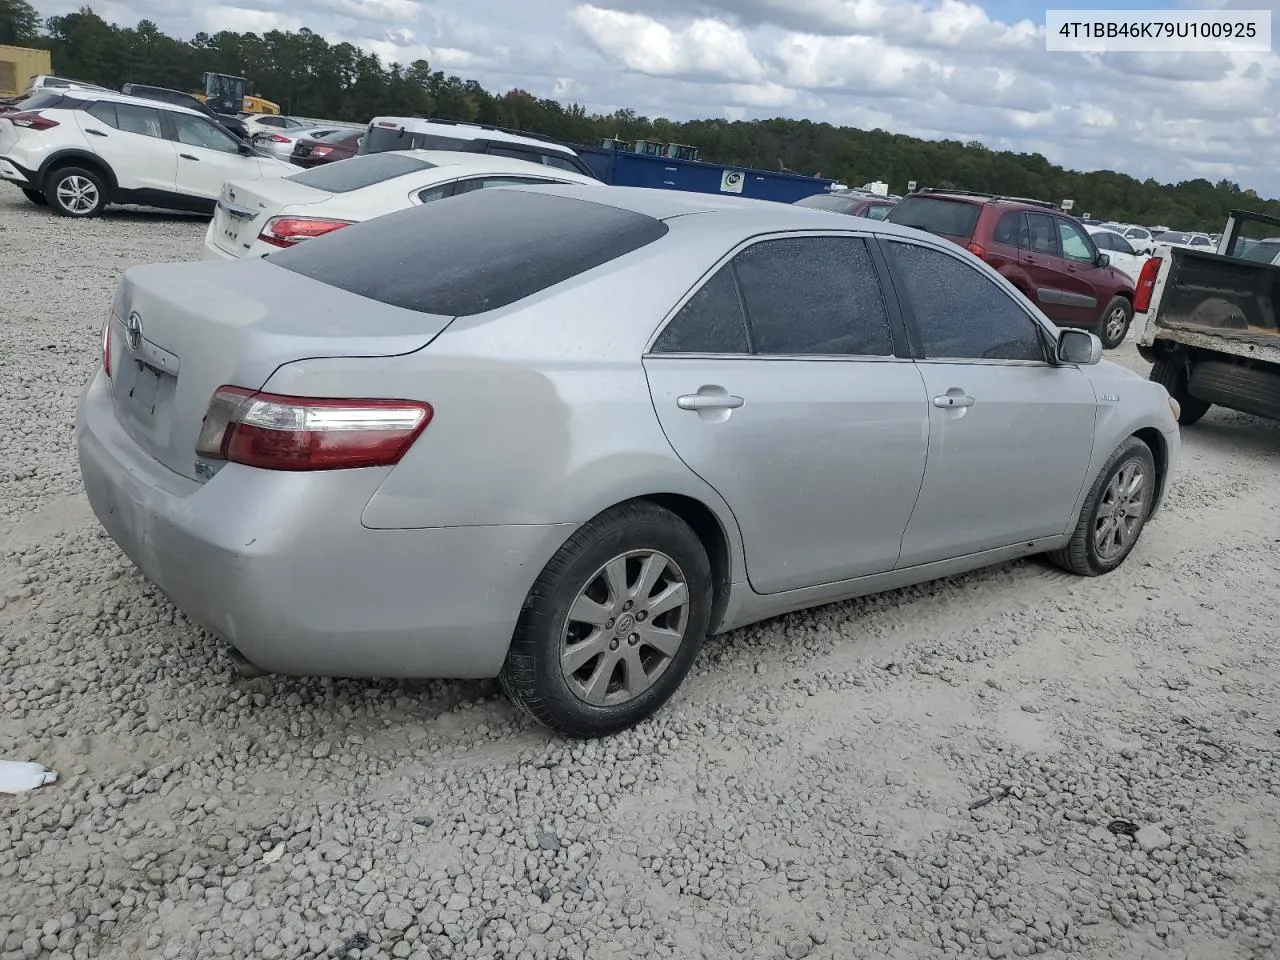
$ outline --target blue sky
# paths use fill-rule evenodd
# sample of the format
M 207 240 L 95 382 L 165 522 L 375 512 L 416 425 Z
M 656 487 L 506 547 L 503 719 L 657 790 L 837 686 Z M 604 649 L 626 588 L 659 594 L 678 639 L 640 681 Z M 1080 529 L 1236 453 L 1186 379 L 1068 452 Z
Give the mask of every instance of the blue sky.
M 96 0 L 92 7 L 108 19 L 127 24 L 146 17 L 180 37 L 217 29 L 260 30 L 310 28 L 332 40 L 347 40 L 401 63 L 424 57 L 436 66 L 501 91 L 515 86 L 603 111 L 626 106 L 652 116 L 754 118 L 790 116 L 937 138 L 979 140 L 994 148 L 1038 153 L 1074 169 L 1114 169 L 1167 182 L 1195 177 L 1230 178 L 1270 196 L 1280 196 L 1280 173 L 1270 161 L 1280 128 L 1280 62 L 1275 54 L 1116 54 L 1045 53 L 1043 5 L 1004 0 L 378 0 L 224 0 L 222 4 L 169 0 Z M 1124 0 L 1055 0 L 1053 9 L 1280 8 L 1280 0 Z M 43 15 L 72 11 L 84 0 L 34 0 Z

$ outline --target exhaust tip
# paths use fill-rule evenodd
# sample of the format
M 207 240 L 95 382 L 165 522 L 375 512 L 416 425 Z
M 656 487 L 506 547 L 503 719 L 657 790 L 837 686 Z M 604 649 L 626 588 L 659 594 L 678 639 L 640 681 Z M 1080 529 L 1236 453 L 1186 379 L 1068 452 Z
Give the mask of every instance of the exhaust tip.
M 237 675 L 246 679 L 252 679 L 266 676 L 270 672 L 253 663 L 233 646 L 228 646 L 227 651 Z

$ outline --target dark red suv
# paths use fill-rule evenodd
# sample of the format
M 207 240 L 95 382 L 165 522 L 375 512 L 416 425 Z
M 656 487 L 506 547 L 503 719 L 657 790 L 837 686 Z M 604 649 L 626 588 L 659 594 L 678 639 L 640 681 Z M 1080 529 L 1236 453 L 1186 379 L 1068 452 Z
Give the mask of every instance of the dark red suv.
M 1041 309 L 1057 326 L 1085 328 L 1097 333 L 1106 348 L 1118 347 L 1125 337 L 1133 315 L 1134 282 L 1109 264 L 1106 254 L 1100 252 L 1081 223 L 1049 202 L 954 191 L 922 190 L 900 199 L 885 219 L 889 222 L 926 230 L 957 243 L 992 266 Z

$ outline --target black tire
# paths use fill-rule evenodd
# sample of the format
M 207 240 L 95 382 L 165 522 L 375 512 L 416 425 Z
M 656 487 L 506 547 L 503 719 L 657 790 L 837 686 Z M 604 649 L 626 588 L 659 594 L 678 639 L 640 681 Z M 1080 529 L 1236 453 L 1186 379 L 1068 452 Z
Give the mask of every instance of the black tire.
M 706 551 L 692 529 L 677 515 L 652 503 L 637 501 L 606 511 L 575 532 L 545 567 L 527 597 L 499 681 L 510 700 L 535 720 L 569 737 L 590 738 L 605 736 L 630 727 L 654 713 L 669 700 L 691 668 L 707 632 L 713 600 L 712 574 Z M 607 644 L 570 675 L 562 662 L 563 644 L 573 631 L 586 631 L 586 623 L 570 622 L 570 610 L 582 592 L 594 600 L 589 588 L 607 586 L 603 569 L 614 560 L 635 552 L 655 552 L 674 562 L 686 589 L 682 639 L 668 657 L 641 641 L 628 643 L 641 634 L 630 632 L 642 605 L 622 609 L 606 596 L 596 603 L 619 615 L 604 621 L 584 644 Z M 666 663 L 647 689 L 622 703 L 589 703 L 579 685 L 600 676 L 613 697 L 626 696 L 613 685 L 630 676 L 622 661 L 632 659 L 627 647 L 635 648 L 634 658 L 650 658 L 649 664 Z M 669 613 L 657 613 L 649 623 L 670 628 Z M 639 559 L 624 561 L 627 571 L 638 569 Z M 646 682 L 651 670 L 643 665 Z
M 1232 409 L 1262 417 L 1280 420 L 1280 374 L 1268 370 L 1215 360 L 1205 360 L 1195 363 L 1191 370 L 1188 381 L 1188 390 L 1194 390 L 1196 394 L 1221 397 Z M 1210 401 L 1199 400 L 1207 406 Z
M 1133 316 L 1133 307 L 1131 301 L 1121 295 L 1111 298 L 1101 315 L 1096 331 L 1105 349 L 1114 349 L 1124 342 L 1130 328 Z
M 1129 437 L 1114 452 L 1098 475 L 1085 500 L 1071 540 L 1062 548 L 1047 555 L 1048 559 L 1059 567 L 1081 576 L 1100 576 L 1120 567 L 1139 539 L 1158 494 L 1155 461 L 1151 449 L 1137 437 Z M 1100 549 L 1098 533 L 1106 512 L 1116 501 L 1111 498 L 1111 483 L 1130 465 L 1144 472 L 1144 481 L 1140 501 L 1132 504 L 1139 512 L 1129 514 L 1134 521 L 1131 532 L 1113 553 Z
M 1181 426 L 1190 426 L 1200 420 L 1211 407 L 1211 403 L 1190 395 L 1187 389 L 1187 378 L 1185 366 L 1179 358 L 1162 357 L 1154 360 L 1148 380 L 1161 384 L 1179 405 L 1180 411 L 1178 421 Z
M 48 200 L 44 193 L 35 189 L 22 188 L 22 192 L 29 201 L 38 206 L 48 206 Z
M 84 219 L 99 216 L 107 204 L 107 189 L 101 176 L 94 171 L 80 167 L 69 166 L 60 168 L 49 174 L 45 190 L 45 196 L 52 211 L 59 216 Z M 84 197 L 86 202 L 83 206 L 72 200 L 63 189 L 64 185 L 76 188 L 77 195 Z M 90 186 L 84 187 L 85 181 Z

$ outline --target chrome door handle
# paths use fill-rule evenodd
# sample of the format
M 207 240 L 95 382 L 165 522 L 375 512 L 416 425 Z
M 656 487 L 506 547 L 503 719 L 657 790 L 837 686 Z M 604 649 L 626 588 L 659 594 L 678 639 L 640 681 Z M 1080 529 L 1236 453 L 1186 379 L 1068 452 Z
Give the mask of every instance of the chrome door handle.
M 933 398 L 933 406 L 946 409 L 955 408 L 965 408 L 973 406 L 976 401 L 973 397 L 966 395 L 957 396 L 945 395 L 941 395 Z
M 736 409 L 742 407 L 745 402 L 744 398 L 725 394 L 691 394 L 677 397 L 677 405 L 680 409 L 692 411 L 714 409 Z

